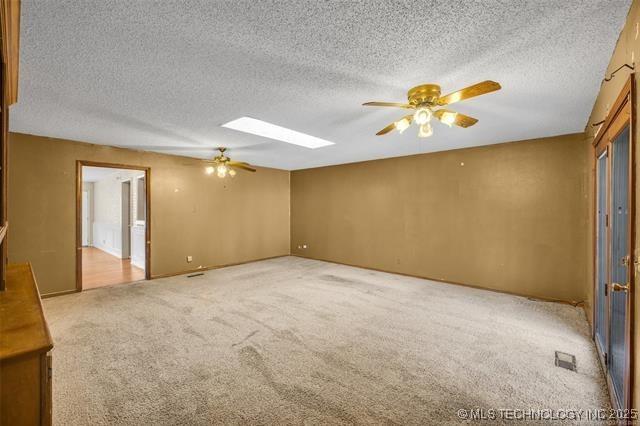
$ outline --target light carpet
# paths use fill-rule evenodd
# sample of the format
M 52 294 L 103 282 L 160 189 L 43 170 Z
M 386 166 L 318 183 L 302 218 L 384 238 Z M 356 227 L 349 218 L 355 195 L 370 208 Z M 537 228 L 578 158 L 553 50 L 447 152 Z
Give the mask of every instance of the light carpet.
M 286 257 L 209 271 L 198 277 L 181 276 L 99 289 L 48 299 L 43 302 L 55 343 L 53 363 L 54 420 L 57 425 L 140 424 L 431 424 L 458 423 L 458 409 L 584 409 L 609 408 L 608 395 L 583 311 L 567 305 L 534 301 L 514 296 L 300 258 Z M 554 366 L 554 350 L 571 353 L 577 356 L 577 373 Z

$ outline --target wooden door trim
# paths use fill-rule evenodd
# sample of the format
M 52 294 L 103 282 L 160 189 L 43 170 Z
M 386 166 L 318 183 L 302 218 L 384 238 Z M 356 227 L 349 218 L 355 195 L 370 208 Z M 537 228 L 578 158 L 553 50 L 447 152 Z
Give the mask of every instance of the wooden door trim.
M 634 80 L 635 73 L 631 73 L 628 80 L 623 87 L 612 107 L 608 112 L 604 122 L 597 132 L 592 145 L 597 147 L 605 138 L 604 137 L 612 123 L 617 117 L 619 113 L 629 100 L 632 91 L 635 87 Z M 635 104 L 635 100 L 630 103 Z M 632 114 L 634 109 L 632 104 Z
M 598 278 L 601 272 L 597 262 L 598 246 L 598 220 L 597 213 L 599 200 L 598 199 L 599 195 L 598 190 L 599 178 L 598 174 L 603 172 L 598 169 L 598 164 L 601 157 L 605 156 L 605 162 L 606 166 L 604 179 L 606 187 L 609 180 L 609 172 L 610 174 L 609 161 L 610 151 L 608 145 L 601 145 L 601 149 L 595 148 L 595 163 L 593 176 L 594 186 L 594 199 L 592 204 L 592 208 L 594 213 L 594 222 L 593 255 L 594 287 L 593 293 L 594 297 L 592 316 L 592 337 L 597 348 L 602 350 L 597 354 L 603 366 L 606 364 L 602 354 L 606 353 L 606 348 L 600 347 L 595 334 L 597 309 L 599 302 L 599 296 L 597 291 L 598 285 Z M 608 253 L 609 247 L 609 227 L 607 218 L 607 224 L 603 233 L 606 243 L 606 262 L 604 274 L 608 274 L 609 266 L 608 263 L 609 257 Z M 609 205 L 609 193 L 607 190 L 606 197 L 604 202 L 608 213 Z M 604 330 L 605 347 L 608 340 L 608 330 Z M 604 314 L 608 316 L 608 309 L 606 309 Z M 608 276 L 604 281 L 608 281 Z
M 0 28 L 1 34 L 0 39 L 1 45 L 2 61 L 6 66 L 6 77 L 5 84 L 2 95 L 6 102 L 7 106 L 17 102 L 18 94 L 20 35 L 21 5 L 20 0 L 2 0 L 0 3 Z
M 611 182 L 611 171 L 612 157 L 610 147 L 612 142 L 627 126 L 623 125 L 616 129 L 615 135 L 610 133 L 611 128 L 625 108 L 629 108 L 629 116 L 624 119 L 628 122 L 629 134 L 629 179 L 628 194 L 629 212 L 628 235 L 630 260 L 629 265 L 629 290 L 627 294 L 627 310 L 628 320 L 625 327 L 625 342 L 627 349 L 625 356 L 625 369 L 628 375 L 624 377 L 622 402 L 626 407 L 618 407 L 612 383 L 606 365 L 602 362 L 612 404 L 616 408 L 632 408 L 633 396 L 634 374 L 635 366 L 633 360 L 635 352 L 633 335 L 635 327 L 634 305 L 636 257 L 635 248 L 635 217 L 636 213 L 635 202 L 636 175 L 635 170 L 635 122 L 636 116 L 635 93 L 635 73 L 631 73 L 593 142 L 595 159 L 596 163 L 594 169 L 594 196 L 593 211 L 597 212 L 597 177 L 595 172 L 597 168 L 597 161 L 604 151 L 608 151 L 606 186 L 609 187 Z M 593 287 L 594 301 L 592 309 L 593 326 L 592 335 L 595 342 L 595 329 L 596 311 L 598 303 L 597 280 L 597 217 L 594 215 L 593 234 Z M 607 284 L 611 283 L 610 275 L 611 271 L 610 259 L 611 219 L 611 196 L 608 190 L 607 201 L 609 220 L 609 225 L 607 229 Z M 605 347 L 609 349 L 609 336 L 610 310 L 608 305 L 606 309 L 607 325 Z M 599 354 L 600 360 L 604 361 Z
M 145 176 L 145 203 L 146 207 L 145 216 L 145 279 L 148 280 L 152 279 L 151 270 L 151 167 L 114 163 L 110 163 L 82 160 L 77 160 L 76 163 L 76 291 L 82 291 L 82 188 L 82 167 L 86 166 L 111 168 L 143 171 Z
M 629 190 L 629 247 L 629 277 L 628 308 L 629 322 L 628 320 L 627 342 L 629 350 L 627 352 L 627 369 L 629 376 L 627 382 L 628 390 L 626 403 L 628 408 L 632 408 L 633 405 L 635 368 L 634 357 L 635 351 L 634 347 L 635 343 L 634 335 L 635 325 L 635 301 L 634 301 L 636 290 L 636 252 L 635 248 L 636 228 L 635 224 L 636 214 L 636 145 L 635 131 L 636 109 L 636 96 L 635 73 L 631 73 L 627 85 L 629 86 L 628 101 L 630 106 L 629 129 L 630 158 L 629 159 L 630 181 Z

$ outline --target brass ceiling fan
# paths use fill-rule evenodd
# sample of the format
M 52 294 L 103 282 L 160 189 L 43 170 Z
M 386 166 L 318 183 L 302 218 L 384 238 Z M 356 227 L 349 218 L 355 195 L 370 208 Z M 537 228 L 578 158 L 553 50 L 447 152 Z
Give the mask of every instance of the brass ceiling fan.
M 434 133 L 430 123 L 433 116 L 450 127 L 454 125 L 465 128 L 474 125 L 478 120 L 469 116 L 446 109 L 433 109 L 499 90 L 501 87 L 499 83 L 487 80 L 462 89 L 444 96 L 440 96 L 441 92 L 440 86 L 435 84 L 426 84 L 414 87 L 407 92 L 408 103 L 382 102 L 366 102 L 363 106 L 393 107 L 414 110 L 414 112 L 392 123 L 379 131 L 377 135 L 384 135 L 396 129 L 401 133 L 409 127 L 413 121 L 419 126 L 418 136 L 424 138 L 431 136 Z
M 227 175 L 233 178 L 236 174 L 236 168 L 252 172 L 256 172 L 256 168 L 245 162 L 241 162 L 233 161 L 224 154 L 227 148 L 221 147 L 217 149 L 221 152 L 211 160 L 206 160 L 207 163 L 212 163 L 211 166 L 206 167 L 205 172 L 208 174 L 212 174 L 216 171 L 218 178 L 225 178 Z

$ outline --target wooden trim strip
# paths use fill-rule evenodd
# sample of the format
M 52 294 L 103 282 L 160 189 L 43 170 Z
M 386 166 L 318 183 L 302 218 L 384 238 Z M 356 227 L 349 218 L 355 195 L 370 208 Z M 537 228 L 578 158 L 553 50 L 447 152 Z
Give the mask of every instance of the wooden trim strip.
M 6 105 L 12 105 L 17 101 L 18 93 L 19 58 L 20 38 L 20 24 L 21 4 L 20 0 L 2 0 L 0 3 L 0 21 L 2 62 L 6 64 L 6 74 L 7 72 L 6 85 L 2 95 L 6 100 Z
M 291 256 L 290 254 L 283 254 L 285 255 L 280 255 L 250 260 L 234 263 L 224 264 L 222 265 L 210 266 L 177 272 L 163 274 L 153 275 L 151 279 L 159 279 L 188 274 L 229 267 L 241 265 L 249 263 L 262 261 L 279 258 Z
M 144 172 L 145 176 L 145 208 L 146 212 L 145 219 L 145 279 L 149 280 L 152 279 L 151 272 L 151 168 L 146 166 L 141 166 L 125 164 L 100 162 L 85 160 L 77 160 L 76 163 L 76 291 L 82 291 L 82 226 L 81 222 L 82 210 L 81 202 L 82 198 L 82 167 L 100 167 L 121 169 L 136 170 Z
M 290 256 L 290 254 L 283 254 L 285 255 L 280 255 L 256 259 L 240 262 L 200 268 L 170 273 L 155 275 L 146 280 L 152 280 L 200 272 L 245 264 L 250 263 Z M 41 296 L 42 299 L 44 299 L 72 294 L 80 292 L 79 290 L 75 289 L 71 290 L 67 290 L 58 292 L 48 293 Z M 97 289 L 123 285 L 127 285 L 141 282 L 142 280 L 125 283 L 116 284 L 102 287 L 97 287 L 85 290 L 83 291 L 97 290 Z
M 597 215 L 595 215 L 592 229 L 593 241 L 593 251 L 592 255 L 593 273 L 592 291 L 594 302 L 590 309 L 592 321 L 590 324 L 592 337 L 596 343 L 597 351 L 606 379 L 612 406 L 616 409 L 633 408 L 635 357 L 634 339 L 635 317 L 634 307 L 635 281 L 635 238 L 636 234 L 635 223 L 635 190 L 636 186 L 635 159 L 635 145 L 636 141 L 635 132 L 636 109 L 635 90 L 635 73 L 630 73 L 629 77 L 618 96 L 612 108 L 608 111 L 606 119 L 599 129 L 593 141 L 595 160 L 593 172 L 594 178 L 594 202 L 591 208 L 593 212 L 597 212 L 597 163 L 601 153 L 608 151 L 606 184 L 608 188 L 611 182 L 612 162 L 610 147 L 616 137 L 628 126 L 629 136 L 629 183 L 628 193 L 629 213 L 628 234 L 630 263 L 628 276 L 630 289 L 627 296 L 627 321 L 625 325 L 625 342 L 627 349 L 624 360 L 626 374 L 623 383 L 623 395 L 619 395 L 620 401 L 615 398 L 613 385 L 604 362 L 603 351 L 595 338 L 595 328 L 596 308 L 602 295 L 598 294 L 597 280 L 600 272 L 597 267 Z M 611 227 L 607 226 L 607 264 L 606 269 L 607 283 L 611 283 Z M 605 339 L 607 348 L 610 340 L 609 324 L 611 312 L 610 299 L 605 298 L 607 322 L 607 327 Z M 611 194 L 607 195 L 608 213 L 611 217 Z
M 629 266 L 630 282 L 631 291 L 628 296 L 629 309 L 627 315 L 629 316 L 628 347 L 628 362 L 629 384 L 627 408 L 638 408 L 633 405 L 635 390 L 635 330 L 635 312 L 636 276 L 636 240 L 637 236 L 636 223 L 636 183 L 636 142 L 636 94 L 635 73 L 631 73 L 629 80 L 630 87 L 629 99 L 631 110 L 629 122 L 630 154 L 630 175 L 629 201 L 630 213 L 629 224 L 630 228 L 629 233 L 630 238 L 629 242 L 630 248 L 629 252 L 630 260 Z
M 504 294 L 526 298 L 538 301 L 558 303 L 570 305 L 576 307 L 584 306 L 585 301 L 571 301 L 560 299 L 537 296 L 528 294 L 496 289 L 460 282 L 446 280 L 424 276 L 393 271 L 358 265 L 311 257 L 302 256 L 297 254 L 291 254 L 291 256 L 305 259 L 316 260 L 341 265 L 374 271 L 392 274 L 433 281 L 445 284 L 449 284 Z
M 76 224 L 75 228 L 76 237 L 75 235 L 76 265 L 76 291 L 82 291 L 82 253 L 81 249 L 82 243 L 82 199 L 82 167 L 83 163 L 77 160 L 76 165 Z
M 44 299 L 60 296 L 71 294 L 80 292 L 76 289 L 71 289 L 73 290 L 66 290 L 58 292 L 54 292 L 41 295 L 41 298 Z
M 151 279 L 151 207 L 151 170 L 148 166 L 145 170 L 145 209 L 145 279 Z
M 0 229 L 0 244 L 3 242 L 7 233 L 8 227 L 8 222 L 5 222 L 4 226 L 1 226 Z
M 151 169 L 146 166 L 133 165 L 118 163 L 99 162 L 86 160 L 77 160 L 82 166 L 93 167 L 115 168 L 122 169 L 127 169 L 145 171 Z
M 597 147 L 599 143 L 603 140 L 605 134 L 611 124 L 616 118 L 621 109 L 624 107 L 630 95 L 632 88 L 632 80 L 634 80 L 635 73 L 631 73 L 629 78 L 617 98 L 612 107 L 607 114 L 605 121 L 598 130 L 594 138 L 593 146 Z

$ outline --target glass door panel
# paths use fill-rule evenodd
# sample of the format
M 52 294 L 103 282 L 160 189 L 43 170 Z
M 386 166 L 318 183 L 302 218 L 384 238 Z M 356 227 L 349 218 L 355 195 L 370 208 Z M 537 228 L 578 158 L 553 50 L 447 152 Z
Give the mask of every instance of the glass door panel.
M 597 223 L 596 234 L 596 286 L 595 305 L 596 303 L 594 326 L 595 324 L 595 336 L 596 342 L 601 352 L 606 352 L 606 316 L 607 312 L 606 308 L 607 304 L 606 300 L 607 266 L 607 215 L 608 211 L 607 204 L 607 181 L 608 159 L 607 150 L 597 159 L 596 170 Z
M 627 343 L 627 309 L 628 289 L 630 278 L 629 210 L 629 127 L 627 126 L 614 139 L 612 145 L 611 192 L 611 233 L 610 248 L 611 252 L 610 265 L 610 295 L 608 369 L 616 399 L 621 407 L 625 406 L 624 402 L 626 398 L 625 389 Z

